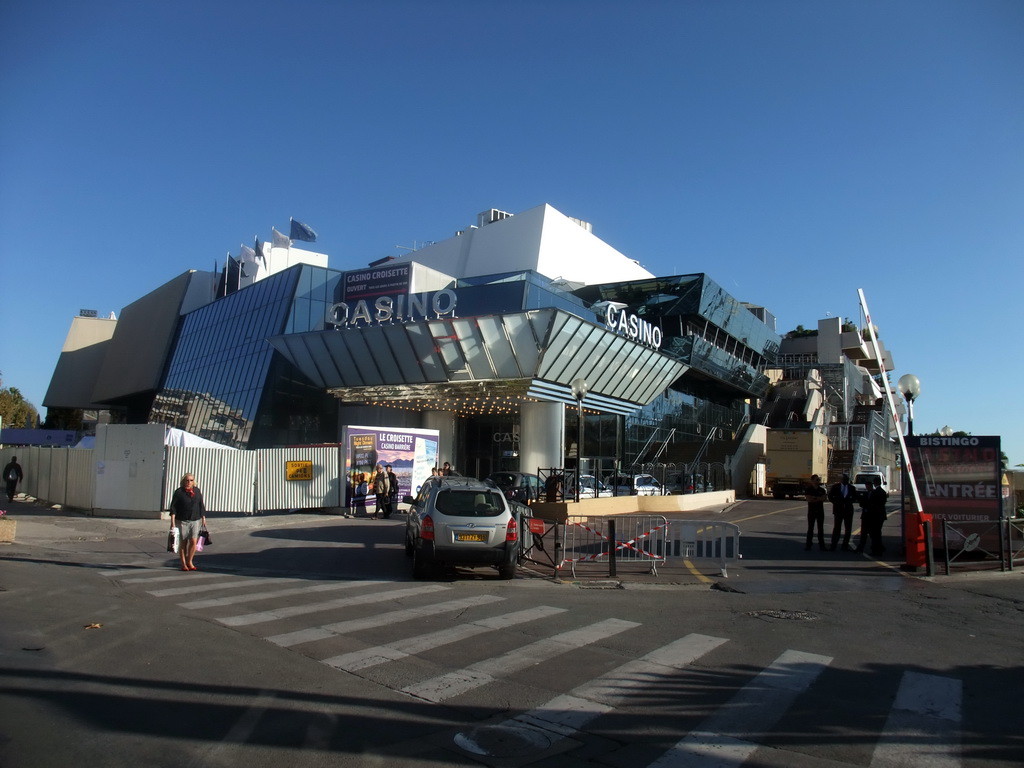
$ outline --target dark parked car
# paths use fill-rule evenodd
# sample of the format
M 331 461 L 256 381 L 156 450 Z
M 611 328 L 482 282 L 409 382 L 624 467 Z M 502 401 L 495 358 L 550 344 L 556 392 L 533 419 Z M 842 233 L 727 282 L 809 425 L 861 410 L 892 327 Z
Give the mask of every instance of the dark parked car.
M 506 471 L 499 471 L 488 476 L 486 480 L 492 482 L 505 494 L 506 498 L 526 505 L 539 498 L 539 480 L 537 475 Z

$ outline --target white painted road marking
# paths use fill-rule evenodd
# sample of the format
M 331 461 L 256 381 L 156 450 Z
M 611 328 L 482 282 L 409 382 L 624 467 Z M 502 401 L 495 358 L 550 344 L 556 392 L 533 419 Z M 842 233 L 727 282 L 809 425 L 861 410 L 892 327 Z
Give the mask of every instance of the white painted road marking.
M 543 705 L 522 714 L 501 724 L 508 727 L 541 730 L 548 744 L 573 735 L 588 723 L 606 712 L 635 692 L 649 690 L 727 641 L 723 639 L 699 634 L 692 634 L 654 650 L 639 659 L 628 662 L 579 686 L 566 694 L 555 697 Z M 471 740 L 468 734 L 461 733 L 462 745 L 464 749 Z
M 506 598 L 487 594 L 477 596 L 387 612 L 359 619 L 348 620 L 267 637 L 267 640 L 283 647 L 287 647 L 364 630 L 461 610 L 501 601 Z
M 505 614 L 447 628 L 434 632 L 393 642 L 389 644 L 375 646 L 361 651 L 351 652 L 322 660 L 325 664 L 348 671 L 355 671 L 402 658 L 493 631 L 544 618 L 566 612 L 567 609 L 543 606 Z
M 484 660 L 463 669 L 421 682 L 402 689 L 407 694 L 432 702 L 441 702 L 521 670 L 527 668 L 640 625 L 639 623 L 615 619 L 608 619 L 577 630 L 573 630 L 535 642 L 490 659 Z
M 929 675 L 908 670 L 902 677 L 896 698 L 873 755 L 870 768 L 957 768 L 962 763 L 960 735 L 962 700 L 962 683 L 959 679 Z
M 388 591 L 326 601 L 318 603 L 287 606 L 269 611 L 218 618 L 216 620 L 227 626 L 247 626 L 312 613 L 357 605 L 362 605 L 421 595 L 449 589 L 442 585 L 428 585 L 418 587 Z
M 770 729 L 792 704 L 798 694 L 806 690 L 832 661 L 832 657 L 787 650 L 743 688 L 726 704 L 705 720 L 698 729 L 690 733 L 652 764 L 649 768 L 731 768 L 741 765 L 760 745 L 748 739 Z
M 345 581 L 323 584 L 317 584 L 309 586 L 267 591 L 198 601 L 190 601 L 178 604 L 182 607 L 193 609 L 231 605 L 289 596 L 352 589 L 364 586 L 370 586 L 391 583 L 382 581 Z

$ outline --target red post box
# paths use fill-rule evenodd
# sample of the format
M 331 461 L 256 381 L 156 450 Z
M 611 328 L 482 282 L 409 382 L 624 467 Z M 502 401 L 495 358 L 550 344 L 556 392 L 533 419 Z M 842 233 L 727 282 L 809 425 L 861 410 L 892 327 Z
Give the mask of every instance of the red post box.
M 931 542 L 926 539 L 924 525 L 925 521 L 932 523 L 932 516 L 923 512 L 910 512 L 906 513 L 904 528 L 906 559 L 906 565 L 910 567 L 925 567 L 927 563 L 927 548 L 932 546 Z

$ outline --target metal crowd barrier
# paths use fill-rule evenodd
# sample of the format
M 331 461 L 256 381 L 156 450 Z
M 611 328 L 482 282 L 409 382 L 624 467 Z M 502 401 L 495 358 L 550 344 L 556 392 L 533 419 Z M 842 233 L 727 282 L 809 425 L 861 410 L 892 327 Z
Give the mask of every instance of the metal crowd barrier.
M 577 563 L 609 562 L 609 576 L 615 576 L 618 563 L 643 563 L 650 566 L 649 573 L 656 575 L 658 562 L 664 561 L 667 548 L 668 521 L 664 516 L 641 515 L 631 515 L 618 517 L 569 516 L 563 525 L 562 555 L 558 569 L 569 565 L 575 578 Z
M 668 542 L 667 556 L 688 560 L 705 559 L 717 561 L 722 577 L 727 578 L 727 564 L 736 562 L 742 557 L 739 550 L 740 529 L 736 524 L 718 521 L 686 521 L 673 521 Z
M 575 578 L 577 564 L 608 562 L 609 576 L 615 577 L 618 563 L 642 563 L 649 566 L 649 573 L 656 575 L 658 564 L 674 558 L 685 560 L 711 560 L 717 563 L 723 577 L 728 577 L 727 567 L 741 558 L 739 547 L 740 529 L 736 524 L 717 521 L 668 521 L 664 516 L 648 515 L 629 515 L 616 517 L 569 516 L 564 524 L 560 559 L 556 571 L 568 565 Z
M 962 564 L 966 561 L 979 558 L 999 561 L 1001 570 L 1006 570 L 1006 563 L 1003 556 L 1005 549 L 1004 537 L 1007 533 L 1001 521 L 963 521 L 955 523 L 942 520 L 942 543 L 945 559 L 945 574 L 950 575 L 952 565 L 958 561 Z
M 1006 533 L 1005 538 L 1007 554 L 1007 568 L 1012 571 L 1015 563 L 1024 562 L 1024 518 L 1006 518 Z

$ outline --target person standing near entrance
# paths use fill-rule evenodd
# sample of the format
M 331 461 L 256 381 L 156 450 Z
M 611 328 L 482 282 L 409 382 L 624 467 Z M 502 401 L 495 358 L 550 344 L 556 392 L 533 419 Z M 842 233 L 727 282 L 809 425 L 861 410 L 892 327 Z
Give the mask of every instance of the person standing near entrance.
M 882 543 L 882 528 L 886 520 L 887 516 L 885 507 L 889 496 L 881 486 L 881 477 L 873 477 L 873 486 L 864 503 L 862 518 L 862 528 L 861 539 L 857 549 L 858 552 L 863 552 L 867 540 L 870 540 L 871 549 L 870 554 L 874 557 L 879 557 L 886 551 Z
M 388 515 L 388 498 L 389 486 L 388 477 L 382 465 L 378 463 L 375 468 L 372 484 L 373 491 L 375 495 L 375 511 L 372 518 L 377 519 L 379 515 L 386 518 Z
M 843 550 L 852 551 L 850 544 L 851 532 L 854 514 L 854 506 L 857 496 L 856 489 L 849 481 L 849 474 L 843 473 L 841 482 L 834 484 L 827 495 L 833 505 L 834 523 L 831 542 L 831 550 L 836 552 L 842 528 L 843 538 Z
M 399 488 L 397 475 L 393 472 L 393 468 L 390 464 L 385 466 L 388 483 L 388 493 L 387 510 L 384 516 L 385 518 L 389 517 L 397 508 Z
M 175 490 L 170 503 L 171 525 L 178 528 L 180 535 L 179 553 L 182 571 L 196 571 L 197 569 L 193 562 L 200 532 L 206 525 L 204 500 L 200 489 L 196 486 L 193 474 L 187 472 L 182 478 L 180 487 Z
M 819 476 L 815 473 L 811 478 L 811 486 L 806 490 L 805 497 L 808 504 L 807 517 L 808 524 L 806 538 L 805 550 L 811 550 L 812 546 L 815 527 L 817 530 L 818 545 L 823 552 L 826 548 L 823 531 L 824 521 L 824 504 L 827 494 L 825 490 L 821 485 Z
M 13 502 L 17 491 L 17 486 L 24 478 L 22 467 L 17 461 L 17 457 L 13 455 L 11 460 L 4 468 L 3 473 L 3 477 L 6 484 L 6 489 L 9 502 Z

